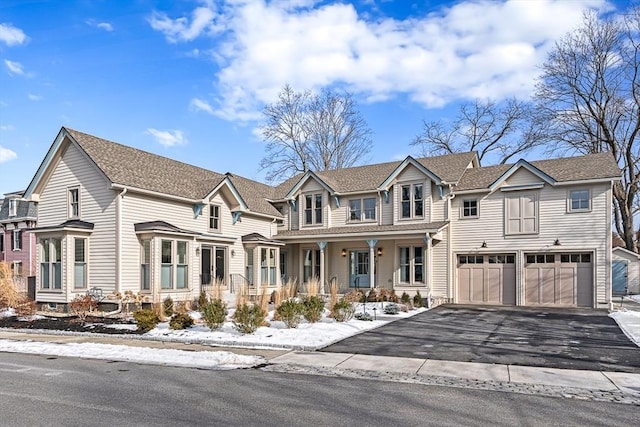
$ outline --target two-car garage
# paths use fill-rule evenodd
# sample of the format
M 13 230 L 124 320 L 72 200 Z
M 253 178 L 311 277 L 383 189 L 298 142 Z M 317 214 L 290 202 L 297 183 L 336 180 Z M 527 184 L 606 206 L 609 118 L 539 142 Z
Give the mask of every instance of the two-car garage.
M 593 307 L 593 255 L 588 253 L 525 253 L 523 257 L 524 264 L 522 277 L 521 298 L 526 306 L 570 306 Z M 462 254 L 457 256 L 457 281 L 458 285 L 457 302 L 463 304 L 516 305 L 516 258 L 516 254 L 505 254 Z

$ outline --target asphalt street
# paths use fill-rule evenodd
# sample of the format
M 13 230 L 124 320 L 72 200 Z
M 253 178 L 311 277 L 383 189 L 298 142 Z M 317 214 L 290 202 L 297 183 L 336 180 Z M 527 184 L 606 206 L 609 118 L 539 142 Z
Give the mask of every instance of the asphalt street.
M 0 353 L 0 411 L 3 425 L 50 426 L 54 425 L 79 426 L 257 425 L 264 426 L 310 425 L 373 426 L 478 425 L 511 426 L 634 425 L 640 415 L 640 406 L 526 395 L 522 394 L 344 378 L 276 373 L 257 370 L 217 371 L 165 367 L 114 362 Z
M 640 373 L 640 359 L 637 346 L 630 341 L 606 312 L 583 309 L 558 308 L 490 307 L 479 306 L 445 305 L 383 326 L 343 340 L 322 350 L 326 352 L 351 353 L 384 356 L 433 359 L 454 361 L 601 371 L 615 371 Z

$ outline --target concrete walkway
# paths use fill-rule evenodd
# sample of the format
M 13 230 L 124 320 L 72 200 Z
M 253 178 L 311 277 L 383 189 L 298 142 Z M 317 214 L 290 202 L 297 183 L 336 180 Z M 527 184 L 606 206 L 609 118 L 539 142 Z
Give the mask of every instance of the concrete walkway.
M 492 364 L 412 358 L 377 356 L 343 353 L 301 352 L 291 352 L 269 359 L 270 364 L 292 364 L 305 366 L 350 369 L 362 370 L 378 372 L 461 378 L 471 380 L 556 386 L 605 391 L 617 391 L 640 395 L 640 374 L 629 373 L 579 370 Z

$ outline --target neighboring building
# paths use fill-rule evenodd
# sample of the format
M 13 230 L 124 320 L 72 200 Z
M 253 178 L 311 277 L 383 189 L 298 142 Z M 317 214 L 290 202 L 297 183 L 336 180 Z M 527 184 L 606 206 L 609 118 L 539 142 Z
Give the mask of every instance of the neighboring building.
M 12 272 L 19 289 L 26 291 L 26 277 L 35 275 L 35 258 L 36 244 L 35 235 L 29 231 L 36 225 L 37 215 L 37 208 L 34 202 L 23 199 L 23 192 L 5 193 L 5 199 L 0 202 L 0 262 L 6 262 Z
M 38 203 L 38 241 L 37 301 L 64 304 L 93 286 L 108 292 L 140 291 L 157 301 L 168 295 L 177 300 L 195 299 L 202 288 L 217 279 L 231 292 L 246 283 L 254 294 L 275 288 L 285 278 L 298 278 L 303 285 L 315 276 L 324 284 L 335 281 L 343 292 L 353 288 L 382 287 L 458 303 L 608 307 L 611 300 L 611 183 L 620 179 L 620 171 L 612 156 L 603 154 L 480 168 L 475 152 L 384 163 L 323 172 L 306 172 L 273 187 L 230 174 L 219 174 L 62 127 L 26 192 L 25 199 Z
M 640 254 L 628 250 L 622 247 L 613 247 L 612 276 L 612 291 L 614 295 L 635 294 L 640 293 Z

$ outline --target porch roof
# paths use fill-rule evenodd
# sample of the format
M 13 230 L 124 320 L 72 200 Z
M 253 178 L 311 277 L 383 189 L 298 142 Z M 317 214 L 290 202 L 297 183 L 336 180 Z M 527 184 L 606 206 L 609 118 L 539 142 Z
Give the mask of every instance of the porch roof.
M 406 224 L 398 225 L 373 225 L 351 226 L 324 228 L 317 228 L 298 230 L 279 231 L 276 237 L 281 240 L 300 240 L 312 238 L 338 238 L 342 240 L 346 238 L 357 237 L 371 237 L 388 235 L 390 236 L 405 235 L 419 235 L 429 233 L 436 233 L 447 227 L 449 223 L 445 221 L 438 222 Z
M 59 225 L 49 226 L 34 228 L 28 231 L 37 233 L 42 232 L 71 231 L 92 232 L 94 228 L 94 224 L 92 223 L 80 220 L 68 220 Z
M 247 235 L 242 236 L 242 240 L 243 244 L 250 243 L 273 245 L 282 246 L 285 244 L 280 241 L 268 238 L 258 233 L 252 233 Z

